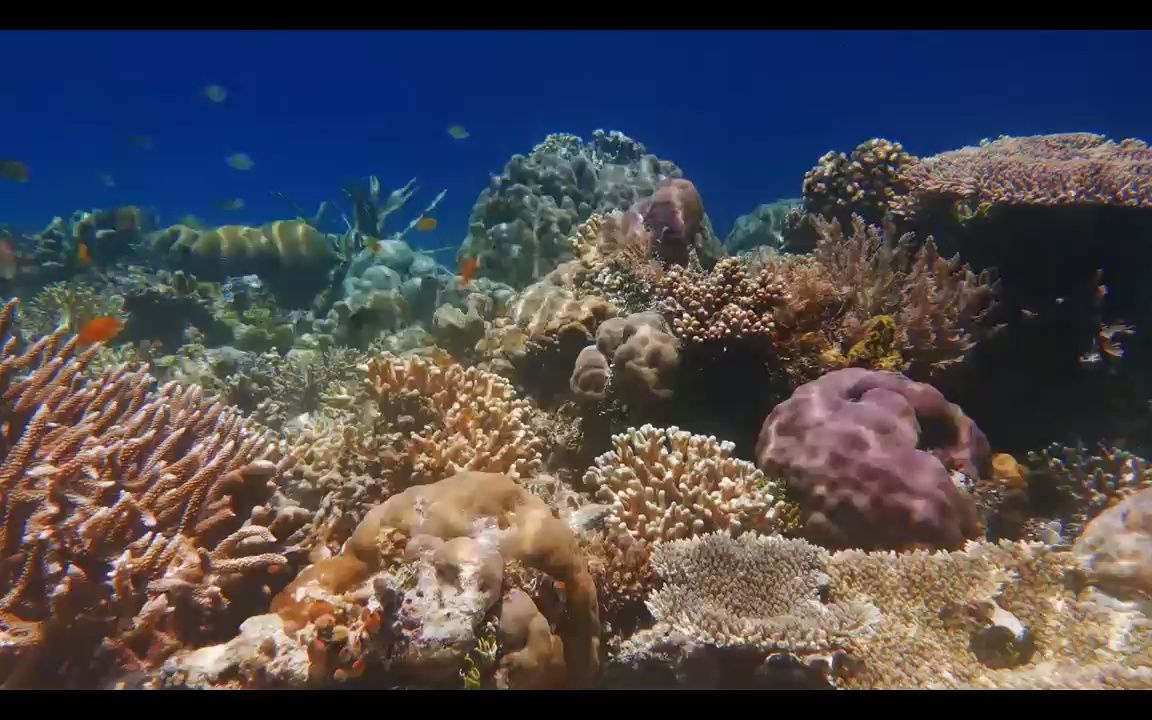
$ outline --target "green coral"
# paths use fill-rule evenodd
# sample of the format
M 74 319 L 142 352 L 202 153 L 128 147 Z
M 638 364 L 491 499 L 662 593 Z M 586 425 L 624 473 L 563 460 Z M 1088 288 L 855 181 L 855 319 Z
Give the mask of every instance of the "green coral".
M 850 348 L 846 356 L 848 364 L 855 367 L 865 367 L 876 370 L 900 371 L 904 364 L 901 354 L 894 346 L 896 338 L 896 321 L 891 315 L 878 315 L 869 320 L 865 327 L 865 336 Z

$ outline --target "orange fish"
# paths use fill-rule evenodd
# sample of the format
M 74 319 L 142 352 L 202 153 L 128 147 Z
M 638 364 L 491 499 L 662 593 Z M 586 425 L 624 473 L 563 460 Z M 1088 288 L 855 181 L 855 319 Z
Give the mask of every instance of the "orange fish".
M 104 342 L 116 336 L 122 328 L 122 323 L 119 319 L 109 316 L 105 316 L 91 319 L 83 325 L 78 334 L 78 342 L 83 345 L 99 342 Z
M 82 265 L 88 265 L 91 261 L 90 253 L 86 244 L 82 241 L 78 244 L 77 251 L 77 261 Z
M 0 278 L 11 280 L 17 276 L 18 270 L 18 258 L 10 238 L 0 238 Z
M 439 348 L 434 348 L 428 357 L 440 368 L 446 368 L 458 363 L 457 362 L 450 353 Z
M 380 252 L 380 243 L 377 239 L 369 237 L 364 243 L 364 247 L 371 252 L 376 253 Z
M 469 256 L 460 261 L 458 271 L 461 279 L 459 285 L 464 286 L 469 284 L 475 276 L 479 266 L 479 262 L 477 258 L 473 256 Z
M 420 218 L 415 225 L 416 230 L 424 232 L 433 230 L 438 226 L 438 221 L 434 218 L 425 216 Z

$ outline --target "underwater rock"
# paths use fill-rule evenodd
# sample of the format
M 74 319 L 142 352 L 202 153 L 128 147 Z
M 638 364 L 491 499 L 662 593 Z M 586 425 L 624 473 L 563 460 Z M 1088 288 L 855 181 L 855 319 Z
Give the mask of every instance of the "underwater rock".
M 473 311 L 467 313 L 449 305 L 443 305 L 434 313 L 432 335 L 440 345 L 454 355 L 464 355 L 470 353 L 480 339 L 484 337 L 485 327 L 484 319 Z
M 1123 600 L 1132 600 L 1144 603 L 1146 608 L 1152 608 L 1152 487 L 1135 493 L 1116 505 L 1102 512 L 1088 524 L 1072 550 L 1080 561 L 1088 581 L 1107 593 Z
M 732 229 L 724 240 L 725 249 L 730 255 L 759 248 L 770 248 L 779 249 L 782 245 L 785 219 L 791 209 L 798 206 L 800 200 L 785 199 L 768 204 L 760 204 L 752 212 L 737 218 Z

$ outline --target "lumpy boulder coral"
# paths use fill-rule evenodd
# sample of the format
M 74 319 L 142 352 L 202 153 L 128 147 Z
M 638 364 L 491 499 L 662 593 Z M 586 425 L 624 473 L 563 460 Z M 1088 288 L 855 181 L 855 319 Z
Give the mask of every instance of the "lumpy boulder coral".
M 272 603 L 274 615 L 251 621 L 246 633 L 213 651 L 173 658 L 156 680 L 164 684 L 203 687 L 315 687 L 362 678 L 378 682 L 427 686 L 537 688 L 588 687 L 598 676 L 600 629 L 596 589 L 572 531 L 540 499 L 504 475 L 466 471 L 431 485 L 410 488 L 370 510 L 339 554 L 306 568 Z M 545 574 L 562 599 L 559 608 L 541 600 L 540 581 L 524 583 L 526 568 Z
M 1073 553 L 1080 559 L 1088 581 L 1112 595 L 1127 600 L 1140 600 L 1152 606 L 1152 487 L 1136 493 L 1100 514 L 1089 523 L 1073 547 Z
M 919 545 L 955 549 L 981 532 L 973 504 L 949 475 L 954 469 L 978 478 L 991 456 L 987 440 L 971 419 L 933 388 L 895 373 L 849 368 L 828 374 L 797 389 L 790 399 L 776 406 L 764 422 L 757 445 L 757 460 L 767 475 L 785 480 L 791 494 L 797 498 L 809 536 L 831 546 L 896 549 Z

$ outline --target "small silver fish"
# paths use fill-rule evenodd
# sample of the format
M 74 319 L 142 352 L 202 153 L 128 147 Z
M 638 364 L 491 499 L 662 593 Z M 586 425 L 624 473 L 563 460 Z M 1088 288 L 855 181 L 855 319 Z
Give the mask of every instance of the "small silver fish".
M 250 170 L 254 165 L 254 161 L 245 153 L 235 153 L 224 158 L 227 164 L 234 169 L 242 171 Z
M 228 93 L 225 88 L 217 84 L 211 84 L 205 87 L 204 92 L 205 96 L 211 101 L 215 103 L 222 103 L 227 99 Z

